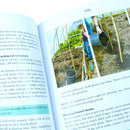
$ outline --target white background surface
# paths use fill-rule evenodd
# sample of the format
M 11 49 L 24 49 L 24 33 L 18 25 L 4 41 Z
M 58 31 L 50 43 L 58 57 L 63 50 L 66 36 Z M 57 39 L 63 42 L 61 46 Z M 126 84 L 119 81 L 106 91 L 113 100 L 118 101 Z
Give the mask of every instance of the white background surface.
M 0 0 L 0 13 L 18 13 L 26 15 L 32 17 L 37 23 L 38 24 L 44 20 L 52 16 L 56 15 L 56 14 L 64 11 L 75 7 L 78 6 L 85 4 L 90 3 L 94 1 L 99 1 L 97 0 Z

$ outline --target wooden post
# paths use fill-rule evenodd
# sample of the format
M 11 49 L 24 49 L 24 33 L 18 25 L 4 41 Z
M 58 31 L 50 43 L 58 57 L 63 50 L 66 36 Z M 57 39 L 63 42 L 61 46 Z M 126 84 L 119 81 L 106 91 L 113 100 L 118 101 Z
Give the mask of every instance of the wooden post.
M 103 30 L 102 25 L 100 21 L 99 17 L 97 17 L 97 22 L 98 22 L 101 29 L 102 30 Z
M 113 24 L 115 31 L 117 39 L 119 49 L 120 59 L 123 64 L 123 60 L 121 50 L 120 42 L 117 30 L 114 19 L 112 15 L 112 12 L 110 12 L 110 16 L 113 23 Z
M 113 50 L 113 47 L 111 39 L 109 33 L 106 22 L 104 15 L 102 14 L 103 19 L 106 31 L 106 32 L 108 36 L 109 40 L 112 50 Z
M 89 64 L 88 60 L 87 62 L 88 74 L 88 79 L 91 79 L 91 71 L 88 64 Z
M 82 60 L 82 74 L 81 81 L 85 80 L 84 79 L 84 65 Z
M 70 46 L 68 34 L 67 36 L 69 47 L 69 49 L 70 53 L 73 66 L 73 67 L 75 71 L 75 67 L 73 57 Z M 66 35 L 67 33 L 67 24 L 66 26 Z
M 88 75 L 87 76 L 88 70 L 86 66 L 85 57 L 85 53 L 83 49 L 83 63 L 85 75 L 85 79 L 87 79 Z
M 56 28 L 56 33 L 58 44 L 60 53 L 61 59 L 63 59 L 62 54 L 61 56 L 60 45 L 58 35 L 57 30 Z M 65 68 L 63 63 L 62 61 L 62 65 L 65 72 Z

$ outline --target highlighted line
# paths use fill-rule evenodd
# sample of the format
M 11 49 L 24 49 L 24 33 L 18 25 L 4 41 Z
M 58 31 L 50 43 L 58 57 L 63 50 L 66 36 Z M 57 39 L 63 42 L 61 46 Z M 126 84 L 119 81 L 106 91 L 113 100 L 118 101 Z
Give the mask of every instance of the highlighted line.
M 48 105 L 46 104 L 42 105 L 32 105 L 18 106 L 14 106 L 0 107 L 0 117 L 3 116 L 12 116 L 27 115 L 32 115 L 45 114 L 49 114 L 49 112 Z

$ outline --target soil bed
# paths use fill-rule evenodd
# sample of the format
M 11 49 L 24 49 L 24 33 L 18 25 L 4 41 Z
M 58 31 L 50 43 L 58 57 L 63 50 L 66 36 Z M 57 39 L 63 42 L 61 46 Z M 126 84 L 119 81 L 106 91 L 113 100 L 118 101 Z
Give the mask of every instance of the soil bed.
M 122 56 L 123 58 L 123 63 L 121 63 L 121 61 L 120 57 L 118 44 L 115 32 L 111 19 L 109 18 L 106 19 L 107 27 L 108 28 L 112 43 L 114 49 L 113 50 L 110 44 L 107 47 L 107 49 L 105 49 L 101 47 L 93 47 L 94 52 L 98 66 L 101 76 L 110 74 L 118 72 L 125 70 L 129 70 L 130 68 L 130 26 L 128 26 L 128 21 L 125 14 L 120 14 L 122 15 L 115 16 L 114 18 L 118 33 L 120 42 Z M 103 28 L 105 28 L 104 22 L 102 21 L 101 20 L 101 25 L 104 30 L 105 31 L 107 31 Z

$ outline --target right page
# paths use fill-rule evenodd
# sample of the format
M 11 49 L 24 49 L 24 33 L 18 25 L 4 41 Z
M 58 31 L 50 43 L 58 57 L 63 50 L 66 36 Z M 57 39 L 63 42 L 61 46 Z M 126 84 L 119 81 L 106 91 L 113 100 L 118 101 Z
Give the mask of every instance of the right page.
M 42 48 L 43 52 L 43 56 L 45 60 L 45 65 L 51 98 L 52 107 L 57 129 L 72 130 L 95 130 L 99 129 L 104 130 L 126 130 L 130 129 L 130 96 L 129 98 L 130 90 L 130 4 L 128 0 L 120 1 L 115 0 L 115 1 L 110 0 L 108 1 L 104 0 L 100 0 L 90 4 L 70 10 L 45 21 L 39 25 L 39 31 Z M 42 37 L 44 34 L 44 38 Z

